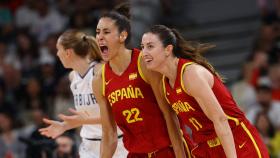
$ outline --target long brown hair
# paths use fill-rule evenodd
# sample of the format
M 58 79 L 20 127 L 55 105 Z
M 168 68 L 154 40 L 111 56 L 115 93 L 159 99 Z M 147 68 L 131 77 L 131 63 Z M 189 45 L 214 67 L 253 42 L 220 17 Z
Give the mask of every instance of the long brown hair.
M 59 42 L 63 47 L 65 49 L 73 49 L 75 54 L 83 58 L 88 57 L 90 57 L 91 60 L 100 61 L 101 61 L 101 51 L 98 44 L 96 40 L 93 36 L 86 35 L 86 34 L 77 30 L 66 30 L 59 38 Z
M 202 44 L 194 41 L 186 41 L 180 34 L 177 30 L 173 29 L 171 29 L 163 25 L 154 25 L 145 33 L 152 33 L 158 36 L 162 43 L 164 47 L 168 46 L 169 45 L 173 45 L 173 55 L 179 58 L 183 58 L 192 60 L 196 63 L 201 65 L 206 68 L 213 74 L 221 78 L 212 65 L 208 62 L 206 58 L 201 55 L 202 53 L 207 51 L 214 47 L 215 47 L 215 45 L 207 43 Z

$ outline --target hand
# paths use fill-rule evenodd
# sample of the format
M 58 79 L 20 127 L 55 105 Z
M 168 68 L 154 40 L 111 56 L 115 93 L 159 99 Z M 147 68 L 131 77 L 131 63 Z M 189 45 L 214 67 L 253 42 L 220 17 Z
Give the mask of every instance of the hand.
M 65 129 L 63 123 L 58 121 L 51 120 L 44 118 L 43 120 L 46 124 L 50 125 L 48 127 L 39 129 L 40 134 L 54 139 L 59 136 L 65 132 Z
M 79 126 L 83 124 L 84 124 L 84 122 L 90 115 L 85 111 L 78 111 L 74 109 L 70 108 L 69 109 L 69 110 L 73 115 L 68 116 L 63 114 L 59 114 L 58 117 L 64 121 L 65 123 L 75 126 Z

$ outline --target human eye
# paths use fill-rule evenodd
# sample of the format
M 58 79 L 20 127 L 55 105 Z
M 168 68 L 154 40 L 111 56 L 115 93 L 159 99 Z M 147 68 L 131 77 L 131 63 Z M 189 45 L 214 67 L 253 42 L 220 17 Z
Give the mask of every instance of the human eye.
M 110 34 L 112 32 L 108 31 L 104 31 L 104 34 Z
M 152 45 L 148 45 L 147 48 L 150 49 L 154 48 L 154 46 Z

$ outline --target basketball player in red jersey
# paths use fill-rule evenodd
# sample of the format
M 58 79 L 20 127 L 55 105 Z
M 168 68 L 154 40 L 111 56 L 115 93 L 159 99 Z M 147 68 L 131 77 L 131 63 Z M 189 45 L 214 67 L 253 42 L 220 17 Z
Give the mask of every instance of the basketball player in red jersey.
M 160 72 L 164 75 L 163 80 L 163 90 L 168 101 L 173 109 L 178 115 L 180 120 L 191 128 L 194 141 L 199 145 L 192 150 L 193 156 L 197 158 L 257 158 L 268 158 L 268 152 L 257 131 L 248 121 L 245 117 L 242 111 L 238 108 L 231 95 L 222 82 L 218 74 L 205 58 L 200 55 L 201 51 L 205 51 L 210 45 L 197 44 L 193 42 L 185 41 L 176 30 L 172 30 L 162 25 L 156 25 L 143 35 L 141 45 L 143 53 L 143 58 L 148 69 Z
M 167 108 L 163 111 L 158 107 L 168 103 L 164 100 L 164 95 L 160 93 L 159 85 L 162 77 L 159 73 L 153 73 L 145 68 L 139 50 L 135 49 L 130 50 L 126 46 L 130 38 L 130 26 L 129 19 L 119 12 L 113 11 L 102 16 L 98 23 L 96 31 L 96 37 L 102 51 L 101 53 L 102 57 L 107 63 L 103 65 L 102 72 L 93 81 L 93 91 L 100 106 L 101 118 L 103 133 L 102 137 L 101 158 L 111 158 L 114 153 L 116 146 L 117 139 L 116 134 L 116 123 L 123 132 L 123 139 L 124 145 L 129 152 L 127 158 L 146 158 L 150 157 L 157 158 L 173 158 L 186 157 L 190 157 L 190 151 L 184 152 L 184 148 L 180 133 L 179 126 L 176 122 L 177 116 L 172 110 Z M 122 13 L 126 13 L 128 10 L 127 6 L 121 6 Z

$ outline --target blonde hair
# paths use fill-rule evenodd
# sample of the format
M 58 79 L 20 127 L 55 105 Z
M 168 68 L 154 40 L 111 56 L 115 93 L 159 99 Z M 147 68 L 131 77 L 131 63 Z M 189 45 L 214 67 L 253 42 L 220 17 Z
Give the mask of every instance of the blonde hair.
M 86 34 L 77 30 L 75 30 L 71 29 L 73 30 L 68 30 L 63 33 L 59 38 L 59 44 L 61 44 L 64 48 L 65 49 L 73 49 L 75 54 L 83 58 L 89 57 L 90 59 L 91 60 L 100 61 L 102 60 L 101 55 L 101 51 L 99 46 L 96 40 L 93 36 L 86 35 Z

